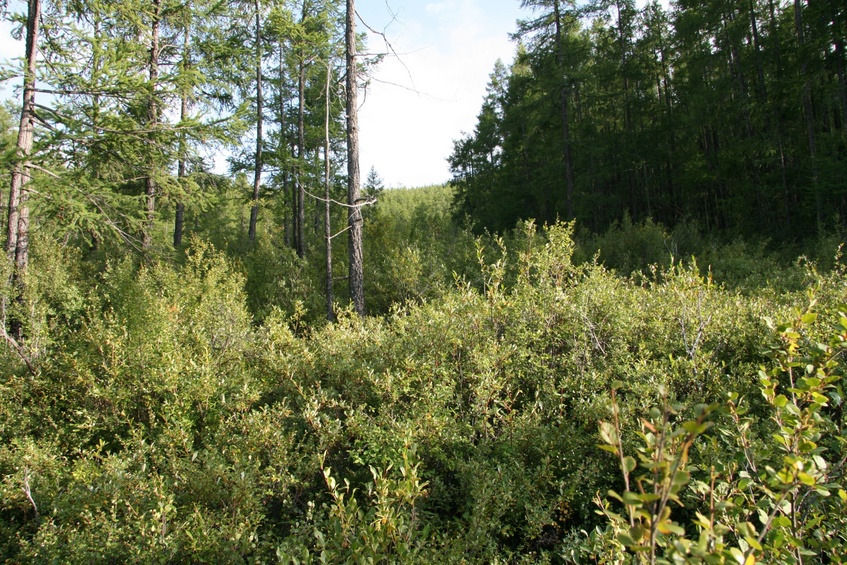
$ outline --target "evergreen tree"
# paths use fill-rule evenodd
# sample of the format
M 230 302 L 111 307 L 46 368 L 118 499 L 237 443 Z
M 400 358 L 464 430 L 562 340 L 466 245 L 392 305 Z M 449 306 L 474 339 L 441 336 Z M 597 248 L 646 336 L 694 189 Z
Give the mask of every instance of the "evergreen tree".
M 847 211 L 844 118 L 844 10 L 829 3 L 807 5 L 800 1 L 787 5 L 768 0 L 679 0 L 668 13 L 655 1 L 638 10 L 631 0 L 597 1 L 579 10 L 555 0 L 525 1 L 539 16 L 519 23 L 517 36 L 523 42 L 507 77 L 500 118 L 485 99 L 474 133 L 455 143 L 450 162 L 457 188 L 455 214 L 469 217 L 475 229 L 508 230 L 518 219 L 533 218 L 543 222 L 575 215 L 582 225 L 600 231 L 626 215 L 636 221 L 655 218 L 670 226 L 684 219 L 693 219 L 710 232 L 790 238 L 832 226 Z M 500 153 L 495 162 L 487 157 L 486 140 L 491 123 L 498 125 Z
M 371 166 L 365 181 L 364 188 L 368 196 L 377 196 L 384 188 L 384 184 L 383 180 L 379 175 L 374 166 Z

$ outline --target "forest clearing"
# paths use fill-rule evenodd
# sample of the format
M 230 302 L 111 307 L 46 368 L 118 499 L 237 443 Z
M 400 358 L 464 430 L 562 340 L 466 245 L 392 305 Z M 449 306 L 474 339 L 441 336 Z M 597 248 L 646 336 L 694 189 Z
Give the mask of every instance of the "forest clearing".
M 454 141 L 449 183 L 419 188 L 386 188 L 376 169 L 359 173 L 357 109 L 382 56 L 367 51 L 353 0 L 74 2 L 32 0 L 1 5 L 28 45 L 23 61 L 4 65 L 2 78 L 23 86 L 0 110 L 6 260 L 0 262 L 0 563 L 842 563 L 847 561 L 847 439 L 844 384 L 847 341 L 847 267 L 843 255 L 847 186 L 846 6 L 838 2 L 755 0 L 566 3 L 560 0 L 524 0 L 531 17 L 516 23 L 514 62 L 496 64 L 474 130 Z M 215 172 L 211 156 L 227 149 L 228 172 Z

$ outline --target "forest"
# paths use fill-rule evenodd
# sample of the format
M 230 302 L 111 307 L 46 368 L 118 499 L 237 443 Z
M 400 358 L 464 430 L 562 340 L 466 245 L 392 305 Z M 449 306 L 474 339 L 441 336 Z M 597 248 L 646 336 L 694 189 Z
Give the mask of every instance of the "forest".
M 0 563 L 277 563 L 822 564 L 847 562 L 847 420 L 844 408 L 847 337 L 847 265 L 843 255 L 847 186 L 847 5 L 835 0 L 676 0 L 666 7 L 659 2 L 520 0 L 529 15 L 514 25 L 515 60 L 495 64 L 474 130 L 454 141 L 447 185 L 386 189 L 378 171 L 359 172 L 357 111 L 383 55 L 368 49 L 354 0 L 30 0 L 0 2 L 2 14 L 27 46 L 23 58 L 0 66 L 0 80 L 15 86 L 15 97 L 0 106 L 4 259 L 0 268 Z M 214 163 L 229 154 L 226 174 Z

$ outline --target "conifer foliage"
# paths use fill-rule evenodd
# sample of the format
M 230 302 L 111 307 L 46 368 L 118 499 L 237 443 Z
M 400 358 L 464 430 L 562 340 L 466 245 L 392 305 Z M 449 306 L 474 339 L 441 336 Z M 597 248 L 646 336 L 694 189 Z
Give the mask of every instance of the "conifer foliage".
M 649 217 L 671 227 L 684 219 L 696 221 L 710 232 L 766 236 L 784 240 L 825 231 L 837 224 L 847 211 L 843 196 L 847 187 L 847 116 L 844 43 L 847 36 L 847 14 L 839 2 L 708 1 L 686 0 L 672 3 L 668 10 L 656 1 L 639 8 L 632 0 L 604 1 L 574 4 L 558 0 L 525 1 L 533 16 L 518 24 L 518 54 L 510 69 L 497 64 L 475 130 L 456 142 L 450 161 L 457 189 L 456 216 L 469 218 L 478 231 L 510 229 L 520 218 L 552 223 L 558 218 L 577 218 L 582 225 L 599 232 L 626 214 L 637 222 Z

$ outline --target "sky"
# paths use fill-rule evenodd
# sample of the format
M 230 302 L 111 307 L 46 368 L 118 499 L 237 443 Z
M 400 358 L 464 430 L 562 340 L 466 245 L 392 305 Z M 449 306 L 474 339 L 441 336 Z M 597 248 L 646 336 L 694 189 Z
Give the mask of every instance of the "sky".
M 412 187 L 443 183 L 451 178 L 446 160 L 452 150 L 454 140 L 473 130 L 489 77 L 498 58 L 509 64 L 513 58 L 515 46 L 508 37 L 521 13 L 518 0 L 358 0 L 356 4 L 361 20 L 358 24 L 361 31 L 366 31 L 365 25 L 385 35 L 369 33 L 368 52 L 386 52 L 386 39 L 398 56 L 389 56 L 376 68 L 366 92 L 360 96 L 360 165 L 363 181 L 372 166 L 388 187 Z M 12 39 L 10 25 L 3 21 L 0 25 L 0 61 L 22 56 L 23 44 Z M 12 96 L 12 84 L 0 85 L 0 99 Z
M 357 0 L 357 11 L 366 25 L 384 33 L 399 57 L 387 57 L 376 70 L 362 102 L 360 113 L 360 164 L 364 176 L 372 166 L 388 187 L 412 187 L 443 183 L 451 177 L 446 159 L 452 151 L 454 140 L 473 130 L 490 75 L 498 58 L 507 63 L 512 61 L 516 46 L 508 37 L 516 28 L 515 21 L 522 16 L 518 0 Z M 368 42 L 369 51 L 386 50 L 384 38 L 371 33 Z

